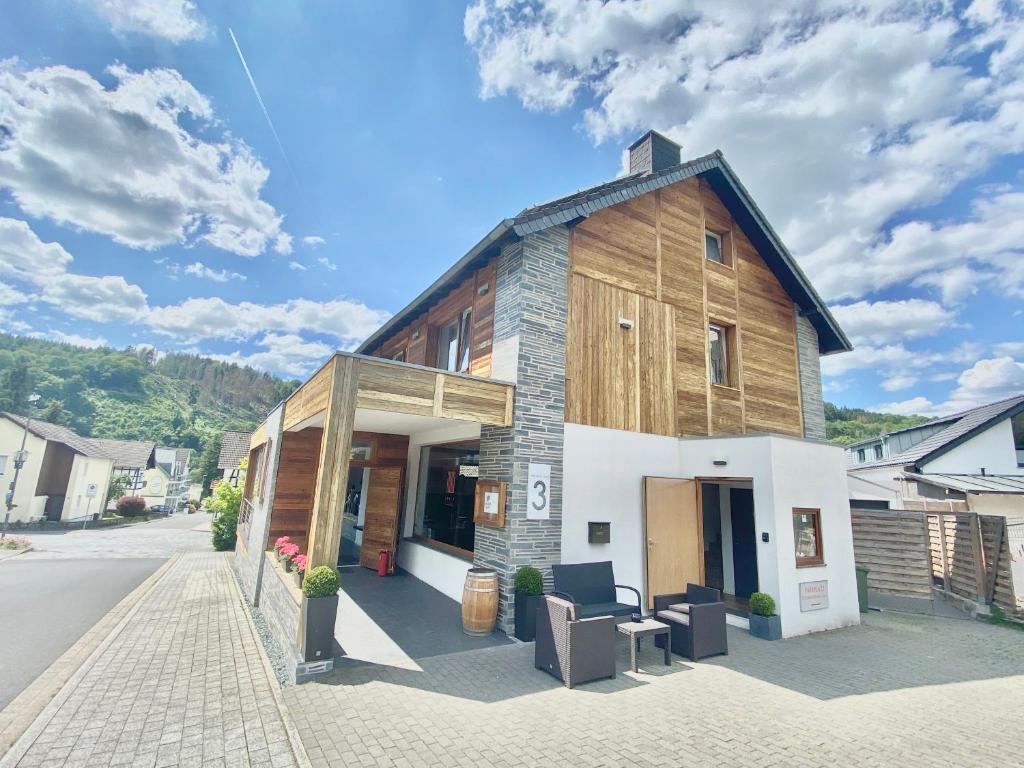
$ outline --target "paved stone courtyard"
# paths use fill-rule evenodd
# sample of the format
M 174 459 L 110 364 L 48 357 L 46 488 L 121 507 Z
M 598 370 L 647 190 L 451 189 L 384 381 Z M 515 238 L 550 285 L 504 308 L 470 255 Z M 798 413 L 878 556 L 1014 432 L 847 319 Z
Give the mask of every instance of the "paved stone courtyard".
M 672 668 L 663 666 L 661 652 L 645 646 L 639 675 L 627 671 L 627 643 L 619 641 L 619 677 L 569 690 L 533 666 L 533 645 L 516 645 L 417 660 L 422 671 L 380 667 L 340 670 L 323 681 L 285 689 L 284 695 L 313 765 L 412 766 L 652 765 L 657 766 L 1017 766 L 1024 751 L 1024 632 L 969 621 L 872 613 L 861 627 L 769 643 L 730 627 L 730 655 L 693 663 L 676 658 Z
M 120 558 L 165 558 L 178 551 L 209 551 L 211 517 L 206 514 L 188 514 L 178 513 L 169 517 L 126 526 L 92 530 L 66 529 L 49 532 L 15 530 L 11 533 L 30 540 L 33 550 L 19 556 L 20 561 L 59 559 Z
M 62 690 L 0 764 L 28 768 L 36 766 L 125 766 L 159 768 L 167 766 L 291 766 L 301 764 L 288 738 L 287 720 L 278 705 L 279 690 L 263 657 L 229 565 L 229 555 L 210 552 L 188 552 L 175 561 Z

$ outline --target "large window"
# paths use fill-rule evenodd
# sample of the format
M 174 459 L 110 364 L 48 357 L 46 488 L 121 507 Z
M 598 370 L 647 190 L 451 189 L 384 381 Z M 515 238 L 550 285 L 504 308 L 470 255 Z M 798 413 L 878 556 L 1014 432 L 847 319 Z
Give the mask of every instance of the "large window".
M 717 325 L 709 325 L 710 373 L 711 383 L 730 387 L 729 352 L 729 333 L 725 327 Z
M 455 372 L 463 372 L 469 369 L 470 351 L 471 309 L 467 308 L 459 316 L 439 328 L 437 338 L 437 358 L 436 367 L 440 369 Z
M 419 537 L 468 553 L 473 551 L 475 530 L 473 518 L 476 484 L 479 473 L 479 444 L 475 443 L 450 446 L 430 446 L 422 449 L 418 485 L 417 510 L 414 533 Z
M 821 509 L 793 508 L 793 517 L 794 539 L 797 567 L 824 565 L 824 561 L 821 531 Z

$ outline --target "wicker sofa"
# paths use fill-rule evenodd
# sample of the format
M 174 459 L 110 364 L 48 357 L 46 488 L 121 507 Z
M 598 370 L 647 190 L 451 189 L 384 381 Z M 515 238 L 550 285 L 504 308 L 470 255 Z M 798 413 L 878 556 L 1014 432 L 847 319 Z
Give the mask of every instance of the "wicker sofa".
M 670 646 L 672 653 L 687 657 L 694 661 L 713 655 L 728 654 L 726 626 L 726 610 L 719 590 L 690 583 L 684 593 L 660 595 L 654 597 L 654 607 L 656 618 L 670 626 Z M 655 638 L 657 647 L 664 647 L 665 640 L 664 636 Z
M 612 616 L 622 620 L 627 619 L 634 613 L 642 613 L 640 593 L 636 588 L 615 583 L 612 561 L 600 561 L 574 564 L 556 564 L 552 566 L 554 592 L 560 594 L 579 606 L 581 619 L 597 616 Z M 618 602 L 617 592 L 620 588 L 635 593 L 636 602 L 632 604 Z

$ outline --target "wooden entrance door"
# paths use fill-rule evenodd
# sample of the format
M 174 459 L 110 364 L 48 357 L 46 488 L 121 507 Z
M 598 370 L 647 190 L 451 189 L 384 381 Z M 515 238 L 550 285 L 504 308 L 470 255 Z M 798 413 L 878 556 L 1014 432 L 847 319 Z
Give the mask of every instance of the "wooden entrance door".
M 684 591 L 687 583 L 704 584 L 704 578 L 702 522 L 697 499 L 697 482 L 691 479 L 644 477 L 645 542 L 646 558 L 646 581 L 648 608 L 653 607 L 653 596 Z
M 380 551 L 386 549 L 394 556 L 398 535 L 403 469 L 399 467 L 375 467 L 368 470 L 370 474 L 366 500 L 363 536 L 360 554 L 360 565 L 376 569 Z

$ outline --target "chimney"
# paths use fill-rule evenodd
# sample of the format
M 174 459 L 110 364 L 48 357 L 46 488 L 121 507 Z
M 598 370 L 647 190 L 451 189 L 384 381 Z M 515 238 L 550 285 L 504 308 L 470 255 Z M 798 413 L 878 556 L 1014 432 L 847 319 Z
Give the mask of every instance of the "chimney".
M 655 131 L 650 130 L 629 147 L 629 168 L 630 174 L 639 173 L 647 174 L 677 165 L 681 163 L 681 146 Z

